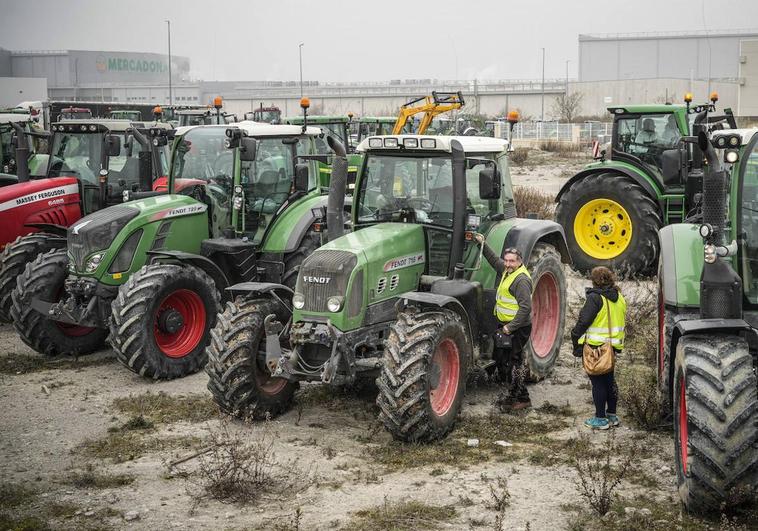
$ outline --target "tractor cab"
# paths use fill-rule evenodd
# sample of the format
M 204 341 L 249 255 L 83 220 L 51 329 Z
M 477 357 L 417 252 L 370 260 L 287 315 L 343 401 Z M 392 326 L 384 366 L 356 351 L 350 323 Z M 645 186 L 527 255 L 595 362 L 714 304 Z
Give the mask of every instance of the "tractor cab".
M 108 118 L 118 120 L 138 121 L 142 121 L 142 113 L 138 110 L 113 110 L 108 113 Z
M 352 116 L 318 116 L 309 114 L 307 117 L 307 124 L 322 129 L 324 135 L 334 136 L 338 140 L 347 148 L 349 148 L 350 132 L 350 125 L 352 122 Z M 317 146 L 319 154 L 331 154 L 331 150 L 327 144 L 324 136 L 317 141 Z M 305 122 L 301 115 L 296 117 L 288 117 L 284 119 L 284 123 L 295 125 L 303 125 Z
M 177 111 L 175 114 L 178 119 L 178 127 L 205 125 L 224 125 L 236 122 L 236 116 L 229 114 L 215 111 L 211 109 L 189 109 Z
M 396 117 L 362 117 L 357 120 L 357 144 L 358 144 L 370 136 L 390 135 L 397 119 Z
M 256 244 L 260 243 L 282 206 L 312 191 L 320 190 L 322 185 L 315 160 L 310 160 L 304 165 L 298 164 L 298 157 L 316 155 L 316 140 L 322 132 L 314 127 L 303 128 L 290 125 L 272 125 L 249 122 L 241 122 L 233 126 L 203 126 L 178 129 L 174 143 L 169 186 L 171 190 L 186 189 L 190 186 L 194 187 L 190 194 L 208 205 L 211 212 L 209 218 L 211 237 L 218 237 L 230 232 L 234 237 L 245 238 Z
M 36 152 L 35 143 L 29 134 L 35 131 L 34 123 L 30 114 L 26 113 L 18 113 L 14 112 L 10 113 L 0 112 L 0 186 L 19 182 L 15 176 L 17 169 L 16 152 L 13 138 L 14 136 L 14 129 L 12 123 L 20 125 L 26 134 L 24 139 L 18 139 L 15 141 L 23 141 L 28 143 L 30 156 L 33 157 Z
M 75 177 L 81 189 L 85 215 L 108 205 L 122 202 L 124 192 L 133 192 L 152 189 L 153 181 L 166 173 L 168 166 L 168 154 L 166 148 L 157 148 L 151 144 L 146 130 L 129 121 L 121 120 L 69 120 L 52 124 L 51 131 L 49 159 L 46 178 Z M 169 130 L 170 126 L 166 124 L 152 124 L 157 128 Z
M 90 109 L 86 108 L 69 107 L 61 110 L 61 112 L 58 116 L 58 121 L 69 120 L 85 119 L 89 119 L 93 118 L 92 112 Z
M 262 123 L 277 124 L 281 123 L 281 110 L 275 106 L 264 107 L 261 102 L 260 107 L 250 112 L 246 112 L 244 115 L 244 120 L 247 120 Z

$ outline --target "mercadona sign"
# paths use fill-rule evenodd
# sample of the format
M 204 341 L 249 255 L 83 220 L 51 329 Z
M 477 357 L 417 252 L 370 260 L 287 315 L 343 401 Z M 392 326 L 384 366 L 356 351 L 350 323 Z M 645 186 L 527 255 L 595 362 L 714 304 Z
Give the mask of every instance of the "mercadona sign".
M 109 57 L 99 56 L 96 60 L 96 68 L 100 73 L 109 72 L 153 73 L 160 73 L 167 72 L 168 68 L 167 64 L 161 61 L 120 58 L 118 57 Z

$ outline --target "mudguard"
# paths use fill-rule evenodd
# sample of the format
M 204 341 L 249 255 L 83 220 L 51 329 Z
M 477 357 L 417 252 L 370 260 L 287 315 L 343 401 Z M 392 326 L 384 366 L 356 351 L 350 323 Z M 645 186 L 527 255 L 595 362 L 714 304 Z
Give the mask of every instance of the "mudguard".
M 203 256 L 182 251 L 156 250 L 158 251 L 147 251 L 148 259 L 148 263 L 154 263 L 163 261 L 163 259 L 175 260 L 183 263 L 187 263 L 204 271 L 212 278 L 222 296 L 226 295 L 229 282 L 223 271 L 214 262 Z
M 510 229 L 505 237 L 503 249 L 514 247 L 520 250 L 523 254 L 523 259 L 524 263 L 528 263 L 532 250 L 538 241 L 544 241 L 554 246 L 561 255 L 561 259 L 563 263 L 571 264 L 572 260 L 568 249 L 563 228 L 559 223 L 548 220 L 519 219 Z
M 692 334 L 723 332 L 732 332 L 736 333 L 749 331 L 750 333 L 754 333 L 752 327 L 745 321 L 741 319 L 697 319 L 680 321 L 675 327 L 679 337 Z
M 247 297 L 252 296 L 269 296 L 277 299 L 291 314 L 292 310 L 289 301 L 294 294 L 292 289 L 282 284 L 263 282 L 244 282 L 227 287 L 226 291 L 230 293 L 232 298 L 237 295 L 242 295 Z
M 25 226 L 34 228 L 47 233 L 53 234 L 62 238 L 65 244 L 65 239 L 67 235 L 68 227 L 61 225 L 57 224 L 43 223 L 26 223 Z
M 417 302 L 419 306 L 433 306 L 450 309 L 459 314 L 466 326 L 470 340 L 472 349 L 476 340 L 472 332 L 472 328 L 468 314 L 462 304 L 455 298 L 447 295 L 424 292 L 407 292 L 398 296 L 398 300 L 395 307 L 398 312 L 404 308 L 411 305 L 409 301 Z
M 658 186 L 653 184 L 650 179 L 633 170 L 625 165 L 611 162 L 605 162 L 598 165 L 587 168 L 581 171 L 569 179 L 561 188 L 555 200 L 556 203 L 559 202 L 563 194 L 576 182 L 590 175 L 601 173 L 619 173 L 629 177 L 638 184 L 660 205 L 660 200 L 661 192 L 658 188 Z
M 700 308 L 700 281 L 704 262 L 703 241 L 698 231 L 698 226 L 693 224 L 673 224 L 659 229 L 660 251 L 660 279 L 664 303 L 667 307 L 686 308 Z

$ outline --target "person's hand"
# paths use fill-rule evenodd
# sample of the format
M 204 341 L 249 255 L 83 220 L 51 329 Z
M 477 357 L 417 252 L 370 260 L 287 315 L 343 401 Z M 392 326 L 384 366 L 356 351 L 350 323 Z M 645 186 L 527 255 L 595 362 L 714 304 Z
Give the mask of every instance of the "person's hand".
M 503 327 L 503 331 L 506 335 L 510 335 L 510 330 L 509 330 L 507 325 L 504 325 Z
M 484 242 L 484 237 L 483 235 L 479 233 L 475 233 L 474 236 L 474 240 L 478 243 L 476 244 L 482 245 Z

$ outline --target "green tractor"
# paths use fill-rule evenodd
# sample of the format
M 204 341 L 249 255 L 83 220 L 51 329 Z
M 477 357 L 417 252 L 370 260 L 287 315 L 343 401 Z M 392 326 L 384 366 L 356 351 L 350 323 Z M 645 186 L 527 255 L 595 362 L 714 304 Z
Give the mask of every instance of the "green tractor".
M 557 196 L 556 220 L 564 227 L 575 268 L 584 273 L 599 265 L 610 267 L 625 276 L 654 273 L 659 251 L 657 232 L 662 226 L 684 222 L 692 212 L 696 212 L 702 189 L 703 157 L 697 146 L 681 141 L 691 134 L 725 127 L 737 128 L 730 109 L 720 116 L 712 115 L 717 97 L 714 93 L 710 104 L 692 106 L 689 93 L 685 105 L 631 105 L 608 108 L 614 118 L 611 144 L 600 154 L 598 145 L 595 156 L 600 160 L 589 165 L 566 182 Z
M 493 339 L 498 323 L 493 314 L 497 276 L 473 241 L 474 231 L 481 232 L 492 247 L 501 251 L 514 245 L 522 251 L 534 282 L 534 329 L 526 356 L 533 375 L 541 378 L 550 371 L 558 355 L 563 335 L 567 289 L 562 264 L 570 259 L 561 227 L 555 222 L 516 218 L 507 158 L 507 141 L 491 138 L 396 135 L 369 137 L 357 147 L 364 159 L 352 205 L 352 232 L 344 235 L 341 222 L 343 194 L 338 181 L 333 178 L 327 209 L 328 242 L 303 261 L 294 290 L 282 284 L 245 283 L 230 288 L 237 296 L 219 316 L 208 353 L 209 389 L 222 411 L 243 418 L 264 418 L 287 410 L 300 380 L 336 385 L 376 379 L 382 421 L 395 438 L 408 441 L 431 441 L 450 432 L 462 405 L 467 376 L 476 366 L 494 371 Z M 333 164 L 346 164 L 345 152 Z
M 87 216 L 68 229 L 68 249 L 46 253 L 28 265 L 13 295 L 13 322 L 23 341 L 44 355 L 86 353 L 102 347 L 107 336 L 119 360 L 130 369 L 148 378 L 165 379 L 180 377 L 201 369 L 205 362 L 205 347 L 229 285 L 252 280 L 277 282 L 293 287 L 301 260 L 321 244 L 323 218 L 326 205 L 325 187 L 316 168 L 315 140 L 322 133 L 318 128 L 247 123 L 236 126 L 197 126 L 177 129 L 172 151 L 168 193 L 137 194 L 138 199 Z M 167 143 L 167 137 L 158 131 L 153 144 Z
M 727 504 L 754 496 L 758 485 L 758 403 L 756 373 L 758 362 L 758 179 L 758 129 L 714 132 L 711 136 L 703 131 L 687 140 L 696 143 L 706 160 L 702 189 L 701 216 L 700 221 L 669 225 L 660 230 L 658 385 L 668 412 L 672 413 L 675 438 L 675 457 L 680 497 L 687 509 L 694 512 L 712 512 Z
M 394 116 L 388 116 L 386 117 L 362 117 L 353 123 L 357 124 L 356 137 L 357 144 L 358 144 L 368 137 L 373 136 L 390 135 L 398 118 Z

